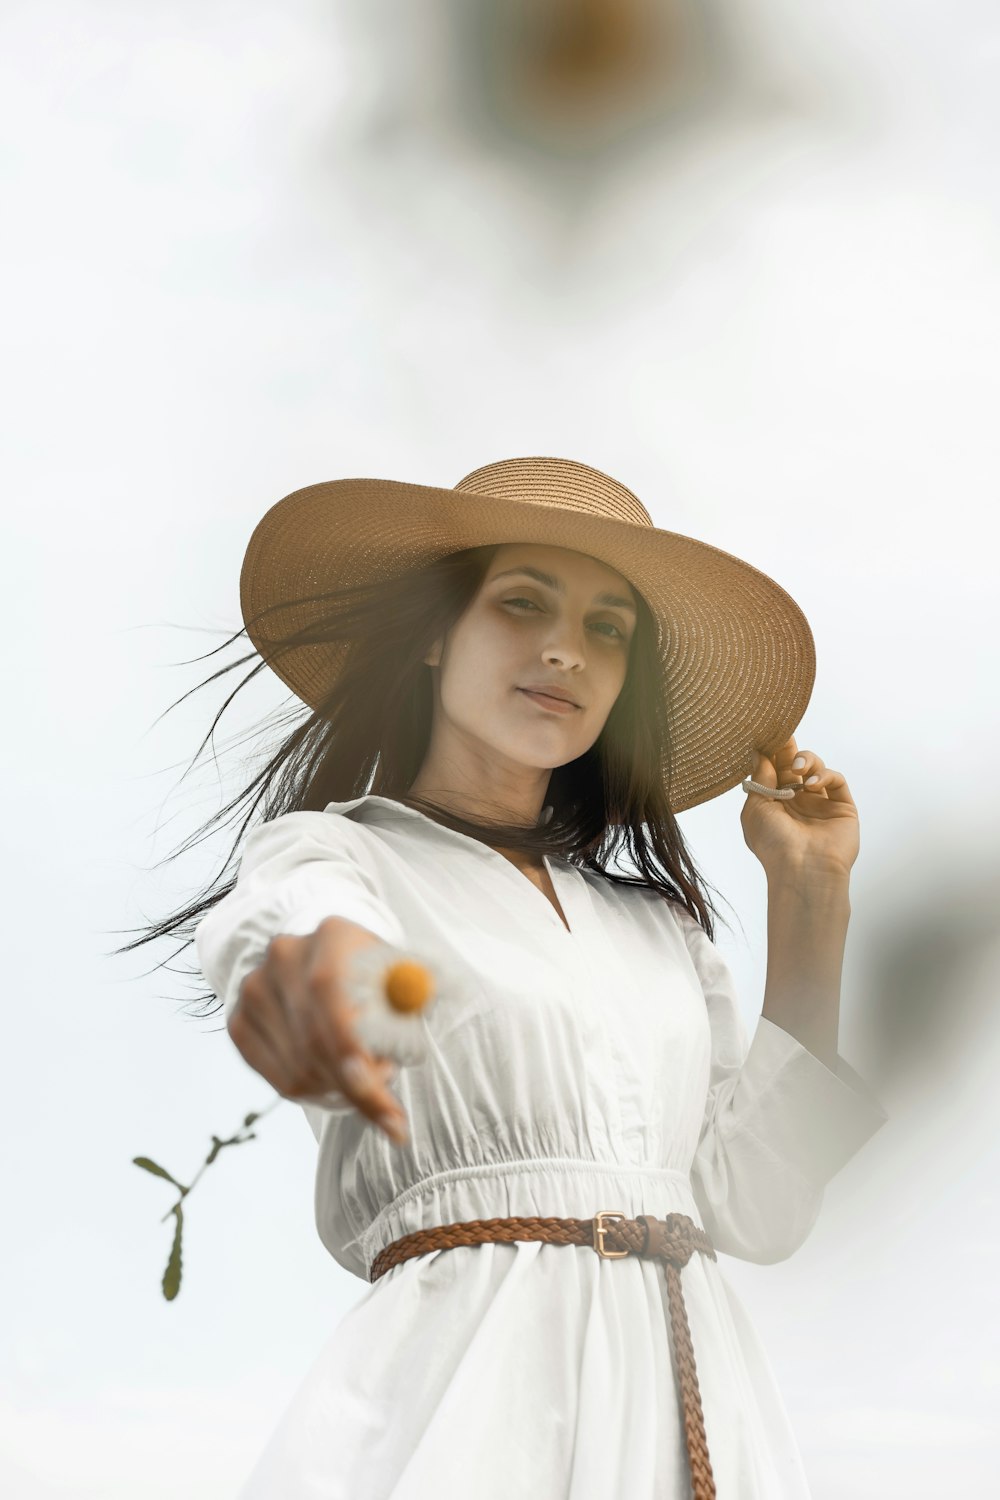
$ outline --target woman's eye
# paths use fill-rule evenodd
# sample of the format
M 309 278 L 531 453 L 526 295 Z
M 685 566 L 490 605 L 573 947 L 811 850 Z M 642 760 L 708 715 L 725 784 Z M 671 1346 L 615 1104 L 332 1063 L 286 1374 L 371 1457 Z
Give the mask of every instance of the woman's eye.
M 504 601 L 505 604 L 512 605 L 527 605 L 534 610 L 539 607 L 534 602 L 524 598 L 514 598 Z M 625 641 L 627 638 L 624 632 L 610 622 L 597 622 L 597 624 L 607 626 L 616 633 L 619 639 Z

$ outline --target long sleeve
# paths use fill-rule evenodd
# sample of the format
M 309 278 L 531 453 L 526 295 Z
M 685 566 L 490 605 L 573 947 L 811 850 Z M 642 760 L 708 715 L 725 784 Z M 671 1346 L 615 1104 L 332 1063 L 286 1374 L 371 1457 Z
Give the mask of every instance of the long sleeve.
M 344 816 L 316 811 L 290 812 L 255 828 L 246 838 L 235 887 L 202 918 L 194 933 L 196 953 L 204 977 L 222 1001 L 227 1023 L 235 1008 L 242 979 L 263 961 L 269 941 L 279 933 L 300 936 L 311 934 L 327 916 L 341 916 L 388 942 L 402 946 L 404 938 L 400 923 L 384 899 L 363 829 Z M 323 1097 L 330 1108 L 354 1108 L 337 1092 Z
M 711 1029 L 711 1068 L 704 1117 L 691 1169 L 692 1189 L 707 1231 L 718 1251 L 749 1261 L 767 1263 L 787 1258 L 804 1242 L 818 1217 L 826 1185 L 888 1119 L 887 1113 L 864 1080 L 839 1055 L 834 1072 L 781 1027 L 761 1015 L 749 1046 L 731 970 L 701 927 L 686 914 L 684 924 L 689 950 L 703 987 Z

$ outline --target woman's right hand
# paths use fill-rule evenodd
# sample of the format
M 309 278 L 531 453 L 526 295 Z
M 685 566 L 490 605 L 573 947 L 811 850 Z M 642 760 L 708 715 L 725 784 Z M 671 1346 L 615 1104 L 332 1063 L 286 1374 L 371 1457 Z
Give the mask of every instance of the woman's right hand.
M 286 1098 L 299 1101 L 337 1090 L 400 1145 L 408 1140 L 404 1110 L 387 1086 L 396 1065 L 389 1058 L 378 1058 L 361 1045 L 353 1027 L 354 1006 L 347 993 L 346 978 L 352 954 L 379 941 L 370 931 L 342 918 L 329 917 L 309 936 L 276 935 L 269 943 L 263 963 L 243 978 L 228 1024 L 229 1035 L 246 1062 Z

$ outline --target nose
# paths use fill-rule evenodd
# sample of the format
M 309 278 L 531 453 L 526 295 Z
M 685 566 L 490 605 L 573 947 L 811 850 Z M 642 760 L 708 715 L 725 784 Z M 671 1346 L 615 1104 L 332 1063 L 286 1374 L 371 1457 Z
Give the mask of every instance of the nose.
M 578 641 L 573 639 L 573 632 L 564 627 L 560 637 L 548 642 L 543 652 L 544 659 L 551 664 L 559 664 L 564 670 L 574 667 L 582 666 L 585 662 L 584 638 L 582 632 Z

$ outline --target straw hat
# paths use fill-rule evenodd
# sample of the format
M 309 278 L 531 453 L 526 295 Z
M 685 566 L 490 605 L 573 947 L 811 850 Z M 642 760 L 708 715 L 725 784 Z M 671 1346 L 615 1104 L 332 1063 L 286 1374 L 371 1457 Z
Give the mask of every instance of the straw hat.
M 482 545 L 527 542 L 563 547 L 592 555 L 620 573 L 642 594 L 659 626 L 657 646 L 672 744 L 670 780 L 663 767 L 665 791 L 674 814 L 713 799 L 752 774 L 754 748 L 773 756 L 796 729 L 809 701 L 815 677 L 815 642 L 803 612 L 785 590 L 753 565 L 696 538 L 656 528 L 639 498 L 619 481 L 583 463 L 548 456 L 505 459 L 473 470 L 450 489 L 378 478 L 342 478 L 297 489 L 272 506 L 256 525 L 247 548 L 239 582 L 242 612 L 249 638 L 258 651 L 276 642 L 267 632 L 278 618 L 282 635 L 312 624 L 323 614 L 323 601 L 281 609 L 261 622 L 261 611 L 328 590 L 385 581 L 456 551 Z M 304 645 L 284 653 L 272 669 L 298 697 L 315 710 L 334 683 L 347 647 L 342 643 Z

